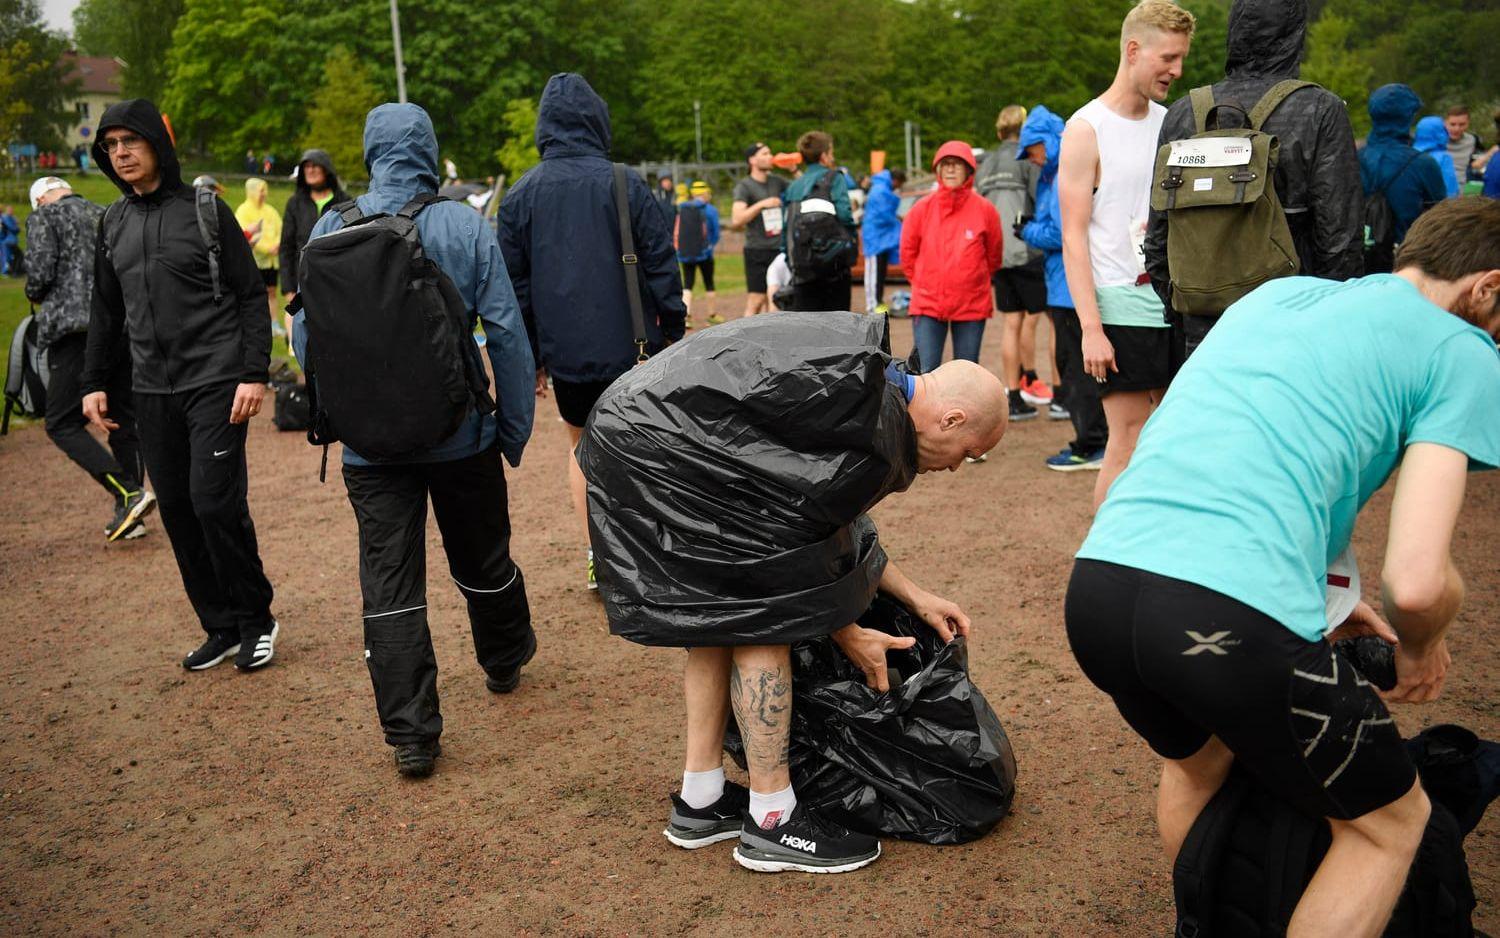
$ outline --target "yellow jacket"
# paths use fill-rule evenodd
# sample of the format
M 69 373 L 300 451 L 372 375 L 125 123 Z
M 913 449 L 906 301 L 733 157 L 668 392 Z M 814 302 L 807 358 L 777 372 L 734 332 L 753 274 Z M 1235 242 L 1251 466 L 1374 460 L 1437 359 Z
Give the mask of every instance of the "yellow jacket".
M 242 230 L 248 233 L 258 222 L 260 226 L 258 234 L 248 236 L 259 269 L 277 269 L 282 222 L 280 214 L 264 197 L 269 188 L 264 180 L 257 178 L 246 179 L 246 200 L 235 209 L 235 216 Z

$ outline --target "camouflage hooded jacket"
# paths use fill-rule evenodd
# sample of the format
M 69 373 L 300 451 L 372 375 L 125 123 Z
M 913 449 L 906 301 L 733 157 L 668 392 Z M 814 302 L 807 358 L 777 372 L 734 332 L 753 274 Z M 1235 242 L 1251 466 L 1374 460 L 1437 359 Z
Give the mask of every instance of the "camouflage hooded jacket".
M 38 341 L 43 348 L 70 334 L 88 332 L 93 287 L 96 240 L 104 209 L 75 194 L 39 208 L 27 218 L 26 296 L 37 307 Z

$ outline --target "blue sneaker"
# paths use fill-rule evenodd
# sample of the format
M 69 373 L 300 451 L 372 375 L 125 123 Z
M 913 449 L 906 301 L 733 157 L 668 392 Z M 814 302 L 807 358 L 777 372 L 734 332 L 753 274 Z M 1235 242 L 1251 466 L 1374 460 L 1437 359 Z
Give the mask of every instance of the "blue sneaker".
M 1071 472 L 1087 470 L 1099 470 L 1102 466 L 1104 452 L 1102 448 L 1090 454 L 1082 454 L 1076 453 L 1070 448 L 1066 448 L 1055 455 L 1047 458 L 1045 462 L 1047 468 L 1062 472 Z

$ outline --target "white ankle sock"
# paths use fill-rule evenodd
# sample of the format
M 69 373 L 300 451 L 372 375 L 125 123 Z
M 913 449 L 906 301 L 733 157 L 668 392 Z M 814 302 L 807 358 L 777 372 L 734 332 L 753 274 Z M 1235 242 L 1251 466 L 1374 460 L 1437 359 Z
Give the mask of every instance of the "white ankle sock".
M 762 794 L 751 790 L 750 795 L 750 812 L 757 825 L 766 830 L 773 829 L 783 823 L 789 818 L 797 803 L 793 787 L 789 785 L 783 790 L 767 794 Z
M 699 772 L 684 771 L 681 794 L 681 799 L 691 807 L 697 809 L 705 808 L 719 800 L 723 795 L 725 780 L 723 766 L 712 770 Z

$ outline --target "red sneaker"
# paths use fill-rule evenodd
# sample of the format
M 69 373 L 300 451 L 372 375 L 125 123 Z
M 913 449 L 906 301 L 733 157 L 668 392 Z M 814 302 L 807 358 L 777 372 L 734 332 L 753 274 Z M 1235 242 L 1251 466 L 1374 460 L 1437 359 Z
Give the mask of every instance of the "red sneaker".
M 1030 380 L 1023 379 L 1020 390 L 1023 399 L 1029 404 L 1039 407 L 1049 405 L 1053 398 L 1052 389 L 1038 378 Z

